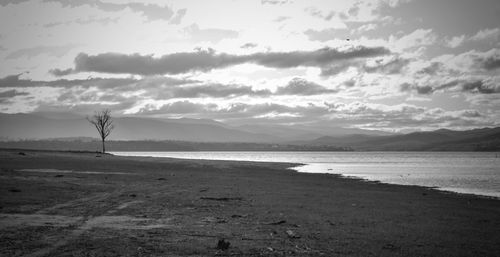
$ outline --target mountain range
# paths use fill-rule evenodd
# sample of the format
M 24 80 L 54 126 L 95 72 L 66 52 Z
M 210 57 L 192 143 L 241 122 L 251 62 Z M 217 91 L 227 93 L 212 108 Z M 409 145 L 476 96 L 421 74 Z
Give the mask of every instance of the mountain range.
M 342 136 L 357 133 L 372 135 L 389 135 L 385 132 L 356 129 L 349 129 L 334 127 L 318 127 L 271 125 L 245 125 L 235 126 L 208 119 L 190 119 L 186 118 L 174 119 L 165 119 L 130 117 L 115 117 L 114 121 L 115 127 L 108 140 L 172 140 L 206 142 L 248 142 L 257 143 L 261 142 L 274 143 L 301 140 L 311 140 L 323 136 Z M 94 127 L 83 117 L 75 115 L 58 116 L 50 113 L 28 114 L 6 114 L 0 113 L 0 136 L 2 140 L 35 139 L 43 139 L 73 137 L 97 137 L 97 133 Z
M 500 127 L 494 128 L 485 128 L 462 131 L 443 129 L 432 131 L 403 134 L 395 134 L 379 131 L 333 127 L 309 126 L 293 126 L 250 124 L 235 126 L 208 119 L 164 119 L 129 117 L 114 117 L 115 129 L 108 139 L 115 150 L 139 148 L 143 151 L 168 149 L 191 150 L 322 150 L 390 151 L 500 151 Z M 31 146 L 25 140 L 55 140 L 59 142 L 64 141 L 90 141 L 98 136 L 94 127 L 83 117 L 67 115 L 63 116 L 52 115 L 47 113 L 31 114 L 0 114 L 0 141 L 13 141 L 24 140 L 23 146 Z M 16 144 L 4 144 L 5 147 L 16 147 Z M 69 148 L 73 144 L 64 144 Z

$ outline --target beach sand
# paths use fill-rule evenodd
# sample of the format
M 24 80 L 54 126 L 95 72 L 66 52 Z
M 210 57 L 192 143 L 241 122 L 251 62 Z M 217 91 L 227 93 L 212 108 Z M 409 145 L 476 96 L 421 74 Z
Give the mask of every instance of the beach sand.
M 189 160 L 137 157 L 122 157 L 102 154 L 17 150 L 0 150 L 0 256 L 500 256 L 500 200 L 443 192 L 422 187 L 390 185 L 345 178 L 334 175 L 298 173 L 289 169 L 293 164 Z

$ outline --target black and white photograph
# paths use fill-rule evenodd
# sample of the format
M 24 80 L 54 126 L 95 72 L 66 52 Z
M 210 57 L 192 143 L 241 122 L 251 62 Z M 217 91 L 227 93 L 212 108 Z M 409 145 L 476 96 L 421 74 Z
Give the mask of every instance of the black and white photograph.
M 257 256 L 367 256 L 430 257 L 439 256 L 500 257 L 500 0 L 51 0 L 0 0 L 0 257 L 66 257 Z

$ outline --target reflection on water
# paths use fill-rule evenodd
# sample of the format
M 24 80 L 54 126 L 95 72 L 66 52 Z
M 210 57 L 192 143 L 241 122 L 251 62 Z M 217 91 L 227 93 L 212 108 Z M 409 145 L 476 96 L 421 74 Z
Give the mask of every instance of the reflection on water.
M 500 160 L 495 153 L 475 152 L 112 152 L 117 155 L 167 157 L 195 159 L 228 160 L 287 162 L 307 164 L 293 168 L 299 172 L 340 174 L 346 176 L 351 176 L 388 183 L 407 185 L 417 185 L 431 187 L 436 187 L 442 190 L 464 193 L 469 193 L 489 196 L 500 197 Z

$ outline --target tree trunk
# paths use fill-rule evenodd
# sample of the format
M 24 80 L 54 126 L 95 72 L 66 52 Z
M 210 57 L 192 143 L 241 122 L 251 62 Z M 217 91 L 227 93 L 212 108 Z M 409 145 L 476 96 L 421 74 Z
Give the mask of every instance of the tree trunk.
M 103 138 L 102 143 L 102 153 L 105 153 L 105 142 Z

